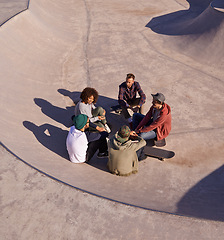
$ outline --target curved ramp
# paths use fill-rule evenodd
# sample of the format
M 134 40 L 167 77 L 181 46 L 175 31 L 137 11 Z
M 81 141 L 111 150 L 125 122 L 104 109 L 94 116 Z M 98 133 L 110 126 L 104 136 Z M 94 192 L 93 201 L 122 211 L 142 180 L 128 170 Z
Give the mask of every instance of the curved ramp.
M 211 8 L 212 6 L 215 10 L 219 11 L 224 12 L 224 2 L 221 0 L 215 0 L 211 2 Z
M 181 51 L 173 51 L 171 55 L 163 44 L 167 35 L 163 40 L 144 25 L 153 17 L 164 14 L 164 9 L 171 11 L 183 7 L 174 1 L 169 0 L 169 8 L 165 0 L 155 6 L 143 0 L 137 3 L 131 0 L 127 2 L 117 1 L 100 1 L 100 8 L 98 2 L 90 1 L 59 1 L 31 0 L 29 9 L 13 18 L 0 28 L 0 49 L 2 57 L 0 61 L 1 73 L 1 116 L 0 121 L 2 143 L 20 159 L 50 176 L 84 191 L 116 201 L 147 209 L 191 216 L 190 206 L 182 204 L 185 194 L 194 200 L 195 194 L 190 189 L 223 165 L 224 137 L 223 112 L 224 92 L 223 80 L 216 75 L 216 71 L 223 74 L 223 69 L 216 68 L 216 65 L 196 64 L 193 58 L 189 57 L 186 63 Z M 161 91 L 165 94 L 168 104 L 172 106 L 173 130 L 168 139 L 166 148 L 175 152 L 175 159 L 164 162 L 149 158 L 140 163 L 139 174 L 126 178 L 114 176 L 107 171 L 106 166 L 107 159 L 101 160 L 94 158 L 87 164 L 76 165 L 69 162 L 65 146 L 65 142 L 75 101 L 84 87 L 89 86 L 95 87 L 101 96 L 99 102 L 107 111 L 109 120 L 115 132 L 124 121 L 121 117 L 109 112 L 109 107 L 116 102 L 118 86 L 124 79 L 127 72 L 133 72 L 148 96 L 146 109 L 151 105 L 150 94 Z M 201 217 L 224 221 L 223 207 L 220 211 L 219 219 L 208 214 Z M 211 192 L 211 188 L 205 188 L 203 183 L 203 191 Z M 223 185 L 219 184 L 219 191 L 223 194 Z M 178 41 L 168 39 L 175 45 Z M 213 71 L 203 71 L 207 67 Z M 201 198 L 198 203 L 204 204 Z M 224 202 L 221 194 L 220 201 Z M 223 174 L 223 168 L 219 171 Z

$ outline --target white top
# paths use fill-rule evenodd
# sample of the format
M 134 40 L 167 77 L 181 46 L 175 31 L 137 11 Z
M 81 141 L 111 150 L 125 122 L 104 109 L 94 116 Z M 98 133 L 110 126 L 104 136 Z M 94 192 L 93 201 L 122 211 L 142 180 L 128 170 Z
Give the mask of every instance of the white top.
M 88 104 L 88 103 L 86 104 L 82 102 L 80 101 L 82 100 L 80 100 L 75 107 L 75 116 L 79 115 L 80 114 L 84 114 L 88 116 L 91 122 L 95 122 L 99 120 L 98 115 L 97 117 L 93 117 L 92 114 L 92 109 L 95 109 L 96 108 L 94 104 Z
M 88 141 L 85 133 L 77 129 L 73 126 L 71 127 L 66 140 L 67 151 L 68 151 L 71 162 L 76 163 L 82 163 L 86 161 L 86 153 L 88 146 Z

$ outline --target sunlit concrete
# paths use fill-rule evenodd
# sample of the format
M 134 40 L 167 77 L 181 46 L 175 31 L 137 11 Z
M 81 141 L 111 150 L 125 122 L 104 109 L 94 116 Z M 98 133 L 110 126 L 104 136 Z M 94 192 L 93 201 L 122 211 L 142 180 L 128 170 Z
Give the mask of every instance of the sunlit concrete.
M 5 23 L 0 29 L 0 47 L 1 57 L 0 64 L 1 92 L 0 96 L 1 102 L 1 141 L 11 152 L 27 163 L 50 176 L 84 191 L 112 200 L 143 208 L 162 212 L 220 221 L 224 221 L 223 194 L 223 182 L 224 126 L 223 122 L 224 112 L 223 108 L 224 76 L 223 40 L 224 36 L 224 13 L 215 9 L 215 1 L 183 1 L 163 0 L 155 2 L 126 0 L 122 1 L 59 1 L 31 0 L 28 9 Z M 73 112 L 74 104 L 83 88 L 89 86 L 96 88 L 100 95 L 99 103 L 107 110 L 108 118 L 113 127 L 113 133 L 125 122 L 122 117 L 110 112 L 110 106 L 116 103 L 118 87 L 128 72 L 133 72 L 147 95 L 146 109 L 151 105 L 150 93 L 163 92 L 172 110 L 172 129 L 165 148 L 175 152 L 175 158 L 164 162 L 149 158 L 140 163 L 138 174 L 125 178 L 111 175 L 106 168 L 107 159 L 92 159 L 89 164 L 76 165 L 69 162 L 65 146 L 65 140 L 71 123 L 70 118 Z M 210 198 L 202 199 L 205 192 L 207 196 L 214 191 L 210 186 L 215 183 L 218 177 L 219 183 L 215 188 L 218 196 L 216 204 L 210 204 Z M 209 211 L 201 215 L 191 207 L 195 200 L 209 207 Z

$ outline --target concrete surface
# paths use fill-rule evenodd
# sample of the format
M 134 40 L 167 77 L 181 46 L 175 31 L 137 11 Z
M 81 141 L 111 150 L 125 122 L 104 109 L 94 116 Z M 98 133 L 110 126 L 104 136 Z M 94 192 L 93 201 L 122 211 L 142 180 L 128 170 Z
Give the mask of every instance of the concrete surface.
M 1 191 L 0 196 L 1 200 L 0 211 L 1 216 L 0 221 L 0 235 L 2 240 L 24 240 L 28 239 L 59 240 L 71 239 L 84 240 L 103 240 L 138 239 L 142 240 L 155 239 L 190 240 L 195 239 L 211 239 L 222 240 L 224 223 L 215 221 L 183 217 L 151 211 L 116 203 L 111 201 L 82 192 L 54 180 L 28 166 L 9 154 L 1 146 L 0 150 L 1 166 Z
M 224 101 L 223 70 L 223 27 L 224 17 L 223 12 L 215 9 L 214 5 L 221 6 L 215 2 L 198 0 L 192 1 L 174 0 L 156 2 L 127 0 L 121 1 L 68 1 L 62 3 L 58 1 L 31 0 L 28 10 L 7 21 L 0 29 L 1 75 L 1 140 L 4 146 L 25 162 L 54 178 L 58 179 L 81 190 L 105 198 L 101 199 L 87 194 L 88 198 L 93 200 L 91 208 L 97 205 L 97 201 L 113 206 L 123 213 L 119 216 L 124 219 L 128 209 L 145 216 L 146 225 L 135 226 L 132 231 L 144 231 L 142 237 L 132 239 L 147 239 L 146 234 L 148 230 L 155 238 L 173 239 L 171 229 L 179 234 L 177 226 L 183 228 L 185 219 L 190 225 L 182 230 L 183 239 L 189 239 L 189 229 L 196 231 L 195 239 L 212 239 L 211 232 L 216 232 L 216 239 L 223 233 L 224 209 L 224 173 L 223 156 L 224 150 L 223 105 Z M 65 142 L 75 101 L 84 87 L 89 86 L 95 87 L 99 91 L 100 97 L 98 103 L 106 109 L 114 132 L 125 122 L 120 116 L 109 112 L 110 106 L 116 103 L 118 86 L 128 72 L 133 72 L 148 97 L 146 109 L 151 105 L 150 93 L 163 92 L 167 99 L 167 103 L 172 107 L 173 127 L 165 148 L 174 151 L 176 155 L 173 159 L 163 162 L 150 158 L 140 163 L 139 174 L 124 178 L 111 175 L 106 168 L 107 159 L 92 159 L 89 164 L 76 165 L 69 162 L 65 146 Z M 82 200 L 83 193 L 54 182 L 19 162 L 14 160 L 15 168 L 20 166 L 28 169 L 37 175 L 40 182 L 44 179 L 67 190 L 71 194 L 78 194 Z M 21 233 L 35 235 L 33 227 L 21 224 Z M 10 196 L 4 195 L 4 203 L 1 207 L 7 219 L 9 208 L 5 207 Z M 4 170 L 3 178 L 10 179 L 11 185 L 16 186 L 9 174 L 10 170 Z M 11 162 L 14 158 L 3 151 L 3 162 Z M 164 231 L 157 232 L 163 218 L 167 220 Z M 113 239 L 127 239 L 120 230 L 116 230 L 117 234 Z M 151 225 L 156 217 L 159 223 L 149 229 L 145 226 Z M 120 205 L 117 201 L 141 208 L 136 208 Z M 9 234 L 19 234 L 16 230 L 3 232 Z M 20 198 L 23 199 L 27 194 L 21 191 Z M 136 223 L 133 215 L 130 220 L 131 224 Z M 16 206 L 21 206 L 21 201 L 16 201 Z M 109 225 L 113 225 L 113 220 L 107 220 Z M 184 218 L 182 215 L 201 219 Z M 24 177 L 30 178 L 23 169 Z M 53 218 L 48 215 L 46 222 Z M 32 198 L 27 205 L 32 206 Z M 45 208 L 44 203 L 36 202 Z M 106 199 L 115 200 L 114 204 Z M 19 181 L 22 186 L 25 180 Z M 68 239 L 75 235 L 68 235 Z M 42 213 L 37 217 L 41 219 Z
M 11 1 L 5 0 L 1 0 L 0 3 L 0 26 L 4 24 L 7 21 L 12 18 L 16 15 L 24 11 L 28 8 L 29 2 L 28 0 L 9 0 Z

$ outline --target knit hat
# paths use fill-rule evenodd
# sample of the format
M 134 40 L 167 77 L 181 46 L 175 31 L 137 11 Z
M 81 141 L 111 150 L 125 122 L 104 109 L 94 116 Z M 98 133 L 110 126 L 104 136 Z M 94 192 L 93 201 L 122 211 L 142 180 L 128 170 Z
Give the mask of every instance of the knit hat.
M 130 129 L 127 125 L 123 125 L 119 130 L 116 138 L 117 138 L 118 141 L 122 143 L 126 142 L 129 138 L 131 130 Z
M 157 93 L 155 94 L 151 94 L 154 100 L 158 101 L 162 103 L 166 102 L 165 101 L 165 96 L 161 93 Z
M 84 114 L 80 114 L 76 116 L 72 119 L 74 124 L 75 128 L 79 130 L 81 129 L 86 125 L 88 117 L 86 117 L 88 116 Z

